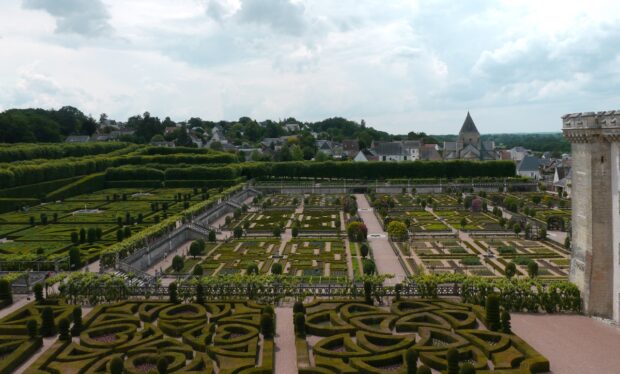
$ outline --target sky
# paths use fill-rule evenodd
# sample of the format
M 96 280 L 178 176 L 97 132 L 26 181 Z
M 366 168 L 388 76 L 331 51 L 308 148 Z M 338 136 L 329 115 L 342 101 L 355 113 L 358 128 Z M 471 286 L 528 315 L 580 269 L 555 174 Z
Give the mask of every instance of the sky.
M 0 109 L 37 107 L 51 109 L 71 104 L 98 119 L 101 112 L 118 121 L 148 111 L 154 115 L 180 121 L 196 116 L 208 120 L 234 120 L 245 115 L 260 120 L 294 117 L 301 121 L 314 121 L 339 115 L 393 133 L 423 131 L 433 134 L 457 133 L 469 109 L 481 133 L 540 132 L 560 131 L 563 113 L 620 109 L 620 0 L 501 0 L 493 1 L 417 0 L 67 0 L 0 0 Z

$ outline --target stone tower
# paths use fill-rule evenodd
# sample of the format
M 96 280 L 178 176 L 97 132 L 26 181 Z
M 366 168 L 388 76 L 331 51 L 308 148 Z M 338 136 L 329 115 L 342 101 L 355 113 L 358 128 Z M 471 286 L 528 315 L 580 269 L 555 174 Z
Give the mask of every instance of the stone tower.
M 462 148 L 470 144 L 474 146 L 476 149 L 480 149 L 480 134 L 468 110 L 466 118 L 459 133 L 459 138 L 458 142 L 462 144 Z
M 581 289 L 585 313 L 620 321 L 620 182 L 620 111 L 596 112 L 569 114 L 562 117 L 564 135 L 572 144 L 572 196 L 572 251 L 570 273 L 570 279 Z

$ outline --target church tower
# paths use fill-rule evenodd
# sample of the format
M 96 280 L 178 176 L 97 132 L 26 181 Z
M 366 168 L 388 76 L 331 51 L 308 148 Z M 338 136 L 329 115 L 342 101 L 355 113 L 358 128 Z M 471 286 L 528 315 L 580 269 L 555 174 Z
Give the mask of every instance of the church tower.
M 463 124 L 459 133 L 459 139 L 458 141 L 461 145 L 461 149 L 471 144 L 477 149 L 480 149 L 480 134 L 468 110 L 466 118 Z

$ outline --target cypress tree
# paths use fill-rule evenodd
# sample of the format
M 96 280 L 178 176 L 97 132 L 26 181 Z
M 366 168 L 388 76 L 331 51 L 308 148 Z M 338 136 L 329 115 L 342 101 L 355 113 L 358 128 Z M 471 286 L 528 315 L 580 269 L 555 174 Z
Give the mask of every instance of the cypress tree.
M 406 362 L 407 374 L 417 374 L 418 372 L 417 364 L 418 358 L 418 352 L 413 349 L 414 348 L 409 348 L 406 352 L 405 358 Z
M 48 306 L 43 309 L 41 313 L 42 323 L 40 329 L 40 334 L 44 337 L 49 337 L 55 335 L 56 331 L 56 327 L 55 324 L 53 311 L 51 307 Z
M 486 317 L 487 327 L 492 331 L 498 331 L 500 327 L 500 302 L 499 295 L 493 293 L 488 295 L 487 297 L 485 309 L 486 309 Z
M 456 348 L 452 348 L 450 349 L 449 349 L 446 355 L 447 365 L 447 373 L 450 374 L 459 374 L 459 355 L 458 350 L 454 349 Z

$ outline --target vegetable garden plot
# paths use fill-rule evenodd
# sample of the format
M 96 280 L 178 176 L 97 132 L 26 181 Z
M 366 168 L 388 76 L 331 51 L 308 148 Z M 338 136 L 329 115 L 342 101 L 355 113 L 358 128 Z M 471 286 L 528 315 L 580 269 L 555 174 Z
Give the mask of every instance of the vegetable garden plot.
M 299 227 L 300 231 L 320 231 L 335 232 L 339 230 L 338 222 L 340 221 L 340 211 L 305 211 L 304 213 L 295 215 L 295 219 L 299 222 Z
M 304 205 L 307 207 L 328 207 L 337 208 L 342 206 L 343 199 L 347 196 L 346 195 L 340 194 L 311 194 L 311 195 L 304 197 Z
M 203 269 L 203 275 L 217 275 L 245 273 L 250 265 L 256 265 L 260 273 L 268 273 L 271 269 L 271 265 L 276 261 L 280 261 L 277 257 L 280 244 L 280 240 L 271 239 L 269 240 L 237 240 L 219 245 L 199 264 Z
M 395 302 L 390 306 L 374 306 L 354 301 L 339 302 L 317 301 L 306 305 L 305 328 L 306 337 L 297 337 L 297 362 L 301 373 L 384 373 L 388 372 L 405 373 L 407 369 L 405 358 L 407 350 L 414 349 L 419 355 L 418 366 L 423 364 L 443 373 L 447 368 L 446 354 L 450 348 L 458 349 L 458 363 L 470 362 L 478 370 L 488 370 L 492 368 L 494 373 L 536 373 L 549 371 L 549 362 L 524 341 L 513 334 L 490 331 L 484 324 L 485 316 L 482 307 L 440 300 L 409 299 Z M 311 366 L 309 354 L 313 355 L 314 366 Z
M 204 304 L 175 304 L 153 301 L 127 301 L 118 303 L 97 306 L 84 320 L 84 328 L 76 342 L 57 342 L 29 368 L 29 372 L 54 372 L 71 373 L 84 371 L 107 372 L 111 360 L 118 357 L 124 362 L 125 371 L 131 373 L 144 372 L 156 368 L 161 357 L 168 362 L 167 373 L 212 373 L 230 374 L 257 367 L 264 372 L 271 372 L 273 368 L 274 345 L 272 339 L 264 339 L 260 331 L 260 325 L 262 305 L 251 302 L 211 302 Z
M 348 277 L 348 267 L 346 259 L 346 252 L 342 240 L 338 240 L 294 239 L 286 245 L 284 250 L 285 260 L 283 264 L 285 274 L 297 276 Z
M 297 206 L 301 202 L 302 196 L 300 195 L 277 194 L 275 195 L 270 195 L 266 197 L 263 201 L 264 207 L 275 207 L 273 208 L 282 207 L 286 207 Z
M 285 227 L 293 215 L 293 211 L 277 211 L 264 211 L 256 213 L 252 213 L 248 215 L 246 219 L 249 223 L 247 230 L 251 232 L 252 231 L 271 231 L 275 226 Z
M 498 231 L 503 230 L 496 218 L 489 214 L 483 213 L 477 213 L 466 211 L 456 211 L 458 210 L 451 211 L 441 210 L 436 212 L 436 214 L 450 225 L 456 229 L 459 229 L 467 231 Z M 464 222 L 464 227 L 460 224 Z

